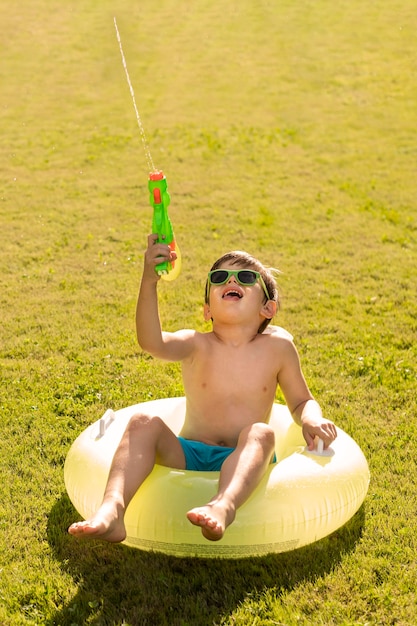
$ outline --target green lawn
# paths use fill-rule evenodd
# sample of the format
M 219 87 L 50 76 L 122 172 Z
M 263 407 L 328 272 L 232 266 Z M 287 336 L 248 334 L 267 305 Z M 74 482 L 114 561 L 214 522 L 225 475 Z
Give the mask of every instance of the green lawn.
M 0 379 L 0 623 L 6 625 L 141 625 L 160 626 L 254 625 L 412 625 L 417 622 L 416 411 L 417 374 L 416 219 L 416 40 L 417 18 L 414 2 L 250 0 L 141 3 L 25 1 L 0 7 L 0 113 L 2 136 L 0 148 Z M 79 433 L 109 407 L 118 408 L 149 399 L 183 394 L 179 366 L 154 361 L 137 348 L 134 330 L 134 308 L 151 213 L 147 193 L 147 165 L 114 31 L 113 15 L 117 20 L 136 97 L 155 165 L 166 172 L 172 199 L 170 212 L 183 255 L 183 271 L 175 283 L 160 284 L 161 317 L 167 330 L 188 326 L 203 329 L 202 308 L 205 275 L 213 260 L 230 248 L 246 249 L 268 264 L 281 268 L 282 309 L 275 321 L 293 333 L 310 387 L 329 417 L 356 439 L 367 457 L 372 475 L 368 496 L 357 515 L 333 536 L 294 552 L 235 562 L 180 559 L 100 543 L 80 544 L 66 534 L 66 527 L 78 517 L 64 491 L 63 464 L 70 445 Z

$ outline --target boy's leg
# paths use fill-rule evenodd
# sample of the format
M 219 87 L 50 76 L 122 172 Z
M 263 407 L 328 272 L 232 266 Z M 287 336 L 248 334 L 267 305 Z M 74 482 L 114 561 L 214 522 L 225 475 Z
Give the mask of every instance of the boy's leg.
M 185 468 L 185 460 L 182 448 L 176 436 L 159 417 L 152 417 L 142 414 L 137 414 L 131 418 L 114 455 L 102 503 L 97 512 L 88 520 L 72 524 L 67 531 L 71 534 L 80 537 L 100 538 L 112 542 L 119 542 L 124 540 L 126 536 L 124 521 L 125 511 L 129 503 L 140 486 L 152 470 L 156 461 L 160 464 L 181 469 Z
M 273 430 L 266 424 L 258 423 L 243 430 L 238 441 L 237 447 L 223 463 L 220 475 L 218 492 L 205 506 L 194 508 L 186 514 L 190 522 L 201 527 L 203 535 L 208 539 L 215 541 L 221 539 L 227 527 L 233 522 L 238 508 L 247 500 L 261 480 L 270 462 L 274 449 L 275 439 Z

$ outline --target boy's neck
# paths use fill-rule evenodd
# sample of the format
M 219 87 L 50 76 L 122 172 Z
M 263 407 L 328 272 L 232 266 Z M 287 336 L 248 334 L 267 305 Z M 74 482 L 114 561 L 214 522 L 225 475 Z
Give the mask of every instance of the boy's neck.
M 243 326 L 241 324 L 237 325 L 217 324 L 213 323 L 212 333 L 220 343 L 234 347 L 238 347 L 252 342 L 258 335 L 258 327 L 253 325 Z

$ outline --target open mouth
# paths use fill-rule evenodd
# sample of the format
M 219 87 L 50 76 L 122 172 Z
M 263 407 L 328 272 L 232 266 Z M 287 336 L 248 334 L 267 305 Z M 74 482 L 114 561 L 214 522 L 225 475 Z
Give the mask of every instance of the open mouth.
M 225 299 L 240 299 L 244 296 L 240 292 L 234 289 L 229 289 L 223 294 L 222 298 Z

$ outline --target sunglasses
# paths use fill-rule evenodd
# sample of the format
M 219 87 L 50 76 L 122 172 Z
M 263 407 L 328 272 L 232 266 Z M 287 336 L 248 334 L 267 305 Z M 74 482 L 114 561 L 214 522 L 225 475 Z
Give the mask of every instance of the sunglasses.
M 247 286 L 254 286 L 258 280 L 266 296 L 267 300 L 271 299 L 264 281 L 259 272 L 252 270 L 235 270 L 217 269 L 209 272 L 208 277 L 206 300 L 208 300 L 209 292 L 209 285 L 223 285 L 229 280 L 231 276 L 234 276 L 236 280 L 240 285 Z

